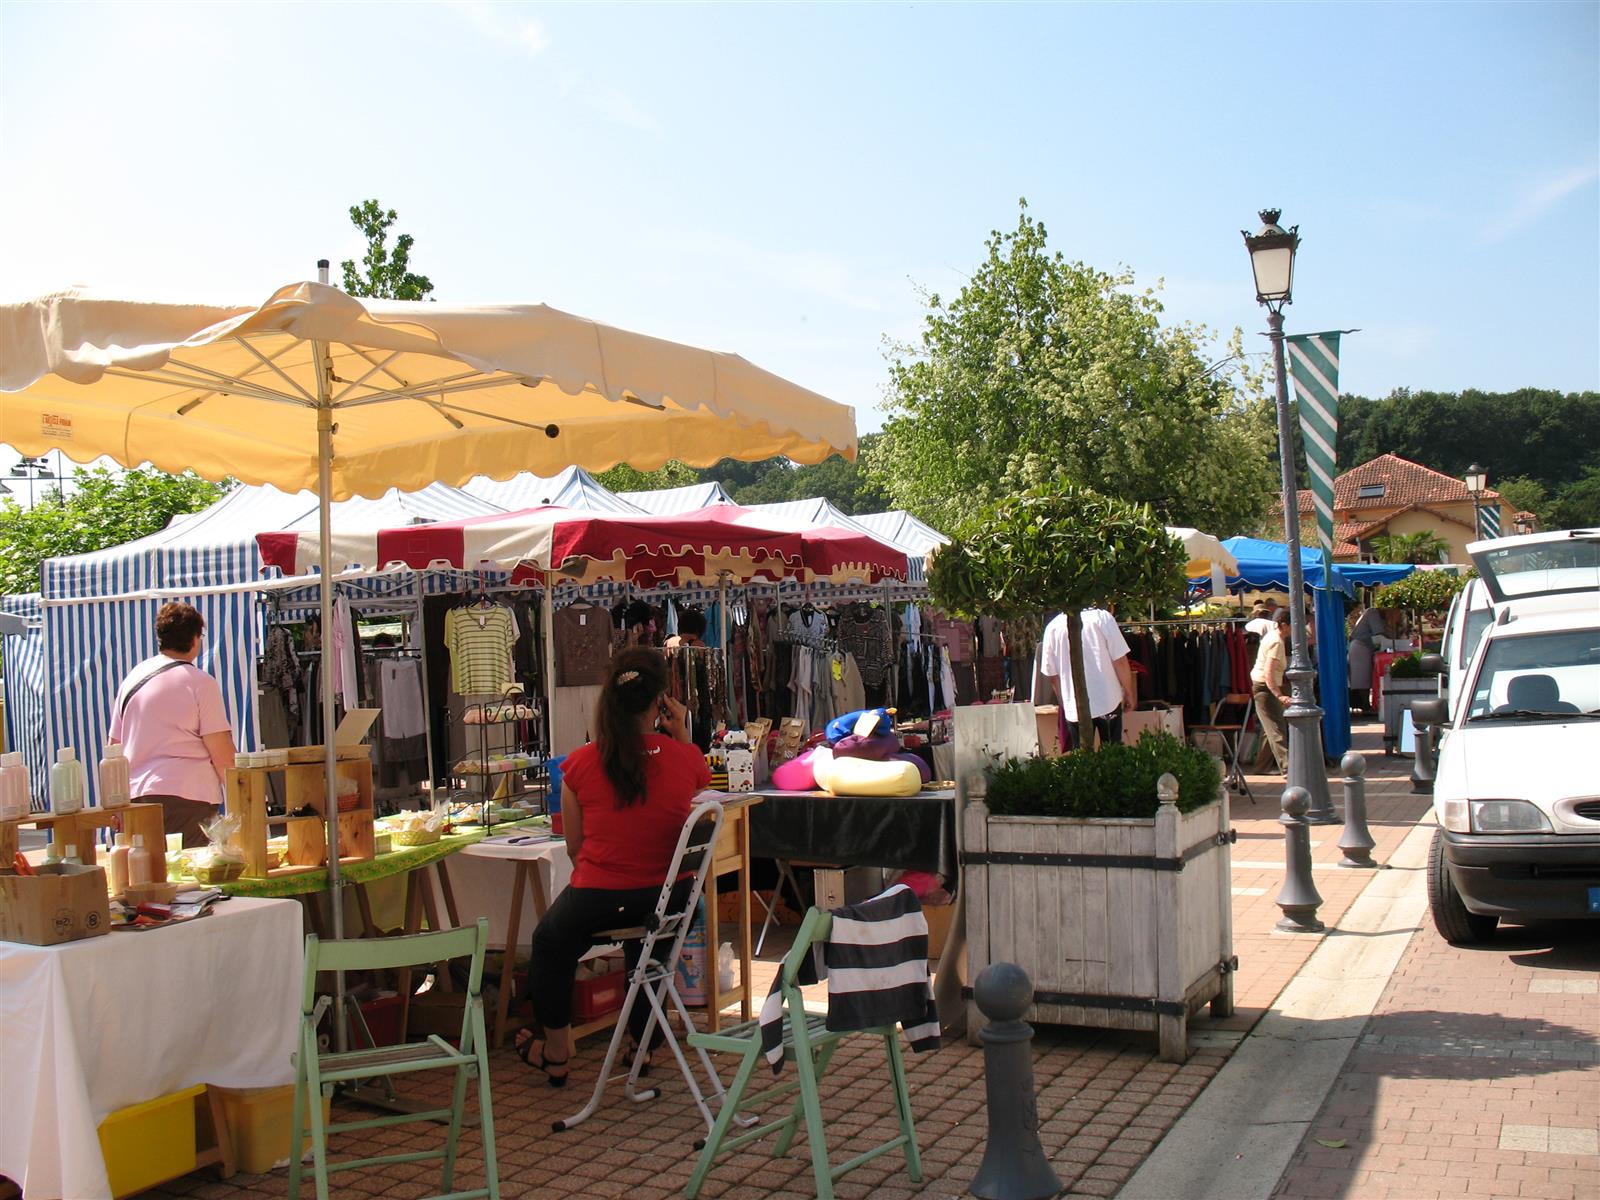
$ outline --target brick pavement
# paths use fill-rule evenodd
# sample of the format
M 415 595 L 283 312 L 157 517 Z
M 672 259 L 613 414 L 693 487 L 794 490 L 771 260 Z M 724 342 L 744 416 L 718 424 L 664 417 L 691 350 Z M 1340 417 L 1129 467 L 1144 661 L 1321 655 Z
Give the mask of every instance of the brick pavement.
M 1600 948 L 1591 926 L 1503 927 L 1492 942 L 1476 947 L 1451 947 L 1427 922 L 1413 937 L 1358 1044 L 1274 1194 L 1281 1200 L 1334 1197 L 1410 1200 L 1480 1196 L 1576 1200 L 1600 1194 L 1600 996 Z
M 1252 776 L 1257 803 L 1235 803 L 1234 929 L 1240 963 L 1234 1018 L 1192 1022 L 1195 1052 L 1182 1066 L 1157 1061 L 1153 1036 L 1041 1028 L 1034 1049 L 1041 1140 L 1070 1197 L 1112 1197 L 1225 1062 L 1234 1047 L 1323 938 L 1272 932 L 1283 876 L 1277 800 L 1282 780 Z M 584 1044 L 571 1086 L 561 1092 L 542 1086 L 507 1049 L 491 1056 L 502 1189 L 505 1197 L 627 1196 L 634 1200 L 660 1200 L 681 1194 L 696 1158 L 691 1146 L 701 1127 L 669 1078 L 666 1096 L 641 1108 L 616 1097 L 589 1122 L 563 1135 L 549 1133 L 550 1122 L 581 1107 L 599 1048 Z M 925 1182 L 913 1185 L 892 1153 L 848 1175 L 836 1189 L 843 1200 L 962 1197 L 979 1164 L 985 1141 L 981 1051 L 955 1041 L 934 1054 L 908 1057 L 909 1080 L 925 1167 Z M 832 1145 L 835 1162 L 891 1135 L 893 1120 L 878 1051 L 846 1048 L 836 1056 L 824 1088 L 824 1110 L 840 1139 Z M 808 1197 L 815 1194 L 802 1140 L 783 1160 L 756 1146 L 723 1159 L 703 1190 L 707 1198 Z M 1428 804 L 1409 793 L 1404 760 L 1382 760 L 1375 726 L 1358 731 L 1357 747 L 1369 755 L 1369 810 L 1380 862 L 1391 853 Z M 1323 919 L 1333 925 L 1373 874 L 1337 868 L 1339 826 L 1313 831 L 1316 883 L 1324 898 Z M 145 1194 L 148 1200 L 184 1196 L 212 1200 L 284 1196 L 285 1172 L 220 1181 L 203 1172 Z M 403 1198 L 427 1195 L 438 1179 L 433 1167 L 410 1165 L 337 1177 L 341 1195 Z M 462 1188 L 481 1182 L 482 1163 L 477 1134 L 467 1133 L 458 1180 Z M 414 1146 L 409 1130 L 378 1132 L 364 1152 Z M 439 1084 L 407 1083 L 407 1093 L 438 1100 Z M 782 954 L 781 940 L 766 949 L 769 961 Z M 757 971 L 758 984 L 770 978 L 771 962 Z

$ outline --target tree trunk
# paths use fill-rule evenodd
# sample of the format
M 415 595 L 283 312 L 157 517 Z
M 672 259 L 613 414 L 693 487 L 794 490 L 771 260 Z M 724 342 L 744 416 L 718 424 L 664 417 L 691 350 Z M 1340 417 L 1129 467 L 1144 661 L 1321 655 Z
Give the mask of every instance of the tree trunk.
M 1075 714 L 1079 746 L 1092 751 L 1095 747 L 1095 731 L 1087 692 L 1085 668 L 1082 650 L 1083 627 L 1080 610 L 1073 609 L 1068 612 L 1068 649 L 1069 665 L 1075 698 Z

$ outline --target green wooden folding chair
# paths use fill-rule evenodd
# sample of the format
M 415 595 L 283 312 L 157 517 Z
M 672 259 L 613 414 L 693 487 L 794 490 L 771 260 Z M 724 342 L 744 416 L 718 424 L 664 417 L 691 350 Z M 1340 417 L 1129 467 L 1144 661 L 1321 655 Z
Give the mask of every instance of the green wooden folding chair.
M 491 1110 L 491 1087 L 481 992 L 482 971 L 488 933 L 488 920 L 479 917 L 476 926 L 393 938 L 323 942 L 315 935 L 307 935 L 301 1028 L 292 1116 L 288 1197 L 298 1200 L 302 1167 L 303 1140 L 310 1135 L 318 1200 L 329 1199 L 328 1176 L 334 1172 L 388 1164 L 443 1160 L 441 1192 L 430 1200 L 498 1200 L 500 1194 Z M 423 1042 L 337 1053 L 318 1053 L 317 1026 L 322 1011 L 314 991 L 318 972 L 367 971 L 426 965 L 471 956 L 471 966 L 458 1048 L 432 1034 Z M 445 1068 L 456 1072 L 451 1105 L 447 1108 L 347 1122 L 326 1123 L 320 1098 L 331 1093 L 335 1083 Z M 327 1147 L 328 1134 L 449 1119 L 445 1145 L 439 1149 L 329 1162 Z M 480 1122 L 488 1186 L 455 1192 L 452 1187 L 469 1079 L 477 1078 Z
M 882 1027 L 848 1033 L 828 1031 L 825 1016 L 806 1014 L 797 979 L 806 957 L 814 944 L 826 942 L 832 931 L 832 915 L 814 907 L 809 909 L 782 967 L 780 981 L 785 1011 L 782 1036 L 783 1053 L 795 1070 L 787 1081 L 746 1096 L 754 1071 L 764 1068 L 759 1020 L 748 1021 L 715 1033 L 695 1032 L 688 1037 L 692 1046 L 743 1055 L 742 1059 L 686 1190 L 689 1200 L 695 1199 L 717 1157 L 779 1130 L 773 1157 L 786 1155 L 804 1119 L 819 1200 L 833 1200 L 833 1182 L 856 1167 L 903 1146 L 909 1178 L 921 1183 L 922 1173 L 904 1062 L 896 1028 Z M 891 1076 L 900 1132 L 888 1141 L 834 1167 L 828 1155 L 818 1084 L 841 1040 L 851 1036 L 870 1036 L 882 1039 Z M 799 1093 L 787 1115 L 731 1137 L 727 1136 L 740 1111 L 794 1092 Z

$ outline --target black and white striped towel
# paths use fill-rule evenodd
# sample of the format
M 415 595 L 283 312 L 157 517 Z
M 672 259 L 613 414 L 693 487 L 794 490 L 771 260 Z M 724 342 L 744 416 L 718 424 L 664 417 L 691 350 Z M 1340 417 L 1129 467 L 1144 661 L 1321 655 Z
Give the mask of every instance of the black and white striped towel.
M 826 1027 L 833 1032 L 850 1032 L 899 1024 L 912 1049 L 919 1052 L 939 1048 L 940 1026 L 928 976 L 928 929 L 919 901 L 910 888 L 898 884 L 873 899 L 832 910 L 833 924 L 819 964 L 815 947 L 800 971 L 797 983 L 805 984 L 828 980 L 829 1002 Z M 782 1069 L 782 1031 L 784 1008 L 780 979 L 776 979 L 759 1015 L 763 1053 L 776 1074 Z

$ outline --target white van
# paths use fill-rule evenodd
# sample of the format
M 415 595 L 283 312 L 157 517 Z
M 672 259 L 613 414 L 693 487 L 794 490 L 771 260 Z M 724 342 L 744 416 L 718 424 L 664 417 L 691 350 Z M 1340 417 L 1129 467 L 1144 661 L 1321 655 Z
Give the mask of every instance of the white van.
M 1600 604 L 1600 529 L 1546 532 L 1474 542 L 1467 549 L 1479 573 L 1453 600 L 1447 616 L 1440 653 L 1443 659 L 1442 690 L 1452 719 L 1457 716 L 1457 681 L 1464 675 L 1481 640 L 1498 613 L 1507 607 L 1520 614 L 1561 611 Z
M 1482 574 L 1452 608 L 1445 641 L 1450 698 L 1412 707 L 1417 716 L 1450 723 L 1443 737 L 1434 792 L 1437 823 L 1428 866 L 1429 903 L 1437 930 L 1452 943 L 1488 938 L 1502 918 L 1517 920 L 1600 918 L 1600 531 L 1565 531 L 1474 543 L 1469 549 Z

